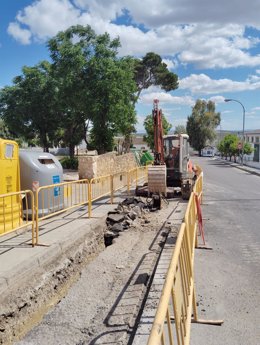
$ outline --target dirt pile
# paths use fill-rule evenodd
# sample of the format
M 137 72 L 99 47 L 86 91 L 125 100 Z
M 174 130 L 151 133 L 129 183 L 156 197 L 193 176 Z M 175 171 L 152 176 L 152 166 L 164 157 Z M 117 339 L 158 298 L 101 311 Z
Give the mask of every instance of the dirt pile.
M 145 201 L 140 198 L 131 197 L 126 199 L 119 203 L 117 207 L 114 211 L 110 211 L 106 219 L 107 230 L 106 230 L 104 235 L 105 245 L 108 246 L 112 244 L 114 238 L 118 237 L 120 233 L 127 230 L 131 227 L 138 227 L 151 222 L 148 219 L 148 214 L 154 210 L 153 206 L 151 202 L 147 200 Z

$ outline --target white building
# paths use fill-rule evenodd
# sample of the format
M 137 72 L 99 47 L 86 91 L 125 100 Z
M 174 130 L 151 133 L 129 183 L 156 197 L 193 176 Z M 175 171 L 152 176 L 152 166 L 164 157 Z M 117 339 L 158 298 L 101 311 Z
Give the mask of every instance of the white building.
M 250 155 L 245 155 L 245 157 L 244 159 L 246 164 L 253 166 L 260 167 L 260 129 L 256 130 L 248 131 L 245 132 L 245 142 L 250 143 L 250 144 L 254 150 L 252 154 Z
M 214 157 L 215 153 L 215 148 L 212 146 L 208 146 L 204 147 L 201 151 L 201 156 L 204 157 Z

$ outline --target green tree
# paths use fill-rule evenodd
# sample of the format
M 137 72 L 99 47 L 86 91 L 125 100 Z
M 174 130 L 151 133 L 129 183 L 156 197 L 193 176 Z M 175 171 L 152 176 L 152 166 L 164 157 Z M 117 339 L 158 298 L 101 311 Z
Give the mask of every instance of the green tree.
M 92 126 L 90 134 L 92 145 L 101 153 L 111 150 L 113 146 L 113 136 L 119 132 L 124 133 L 135 124 L 136 118 L 132 100 L 136 89 L 133 77 L 133 59 L 125 58 L 119 59 L 116 54 L 120 45 L 119 38 L 111 40 L 108 34 L 96 35 L 90 26 L 84 27 L 79 25 L 74 26 L 63 32 L 58 33 L 48 44 L 53 62 L 53 72 L 59 84 L 59 102 L 62 113 L 64 134 L 63 141 L 69 145 L 71 154 L 73 156 L 74 148 L 84 137 L 86 140 L 86 123 L 91 120 Z
M 175 74 L 169 71 L 166 64 L 162 62 L 162 58 L 159 55 L 152 52 L 148 52 L 142 59 L 135 59 L 135 80 L 137 87 L 137 95 L 134 101 L 137 101 L 140 95 L 143 90 L 148 88 L 153 85 L 155 86 L 159 86 L 166 91 L 170 91 L 174 90 L 178 88 L 178 76 Z
M 244 154 L 249 155 L 254 151 L 254 150 L 251 145 L 247 142 L 245 143 L 244 144 Z
M 174 134 L 186 134 L 187 132 L 186 127 L 183 125 L 178 125 L 175 127 Z
M 88 107 L 89 99 L 88 87 L 85 81 L 85 77 L 88 61 L 91 55 L 91 49 L 96 37 L 95 33 L 89 26 L 85 27 L 81 26 L 73 26 L 65 31 L 60 32 L 48 41 L 48 46 L 53 63 L 52 66 L 52 74 L 56 81 L 58 86 L 58 92 L 59 96 L 56 103 L 57 111 L 59 112 L 61 121 L 57 139 L 60 145 L 65 147 L 69 147 L 71 159 L 74 155 L 75 147 L 84 139 L 86 139 L 86 121 L 90 116 L 90 112 Z
M 57 90 L 54 79 L 50 76 L 50 62 L 44 61 L 33 67 L 24 66 L 22 70 L 23 74 L 14 78 L 13 82 L 14 86 L 7 86 L 2 89 L 0 93 L 0 115 L 4 120 L 10 131 L 16 137 L 21 137 L 28 141 L 37 138 L 40 145 L 47 151 L 52 146 L 55 139 L 55 132 L 58 126 L 59 119 L 55 109 L 55 102 L 57 94 Z
M 218 146 L 218 150 L 220 151 L 222 155 L 226 157 L 226 160 L 228 156 L 230 161 L 231 161 L 233 155 L 235 160 L 238 153 L 238 148 L 239 138 L 234 134 L 228 134 L 222 139 Z
M 226 159 L 229 157 L 230 162 L 234 156 L 234 161 L 236 162 L 237 157 L 242 155 L 242 150 L 237 147 L 239 147 L 240 139 L 234 134 L 227 134 L 221 141 L 218 146 L 218 149 L 222 156 L 226 157 Z M 245 143 L 244 146 L 244 154 L 250 154 L 254 151 L 249 143 Z
M 146 134 L 143 138 L 146 143 L 147 141 L 147 143 L 152 150 L 154 149 L 154 130 L 153 115 L 151 114 L 147 116 L 146 117 L 144 123 L 144 127 L 146 131 Z M 172 127 L 173 126 L 169 123 L 164 115 L 162 115 L 162 121 L 163 131 L 163 135 L 167 135 L 170 130 Z
M 198 99 L 195 105 L 192 109 L 192 115 L 188 116 L 187 125 L 187 134 L 189 135 L 191 146 L 201 154 L 201 150 L 206 146 L 207 142 L 211 142 L 216 136 L 215 132 L 215 128 L 219 125 L 220 121 L 220 113 L 215 113 L 215 106 L 214 102 L 210 101 L 207 102 L 202 100 Z
M 93 100 L 90 105 L 92 116 L 93 127 L 91 131 L 91 136 L 92 142 L 100 153 L 104 153 L 113 149 L 113 138 L 117 133 L 121 133 L 125 135 L 129 135 L 129 130 L 133 132 L 133 126 L 136 122 L 136 115 L 132 99 L 134 93 L 136 88 L 133 78 L 133 71 L 129 65 L 129 59 L 116 59 L 116 51 L 114 56 L 107 56 L 102 52 L 101 57 L 98 51 L 93 58 L 90 65 L 89 74 L 90 96 Z M 108 44 L 109 36 L 105 35 L 100 38 L 104 40 L 102 44 Z
M 9 130 L 7 126 L 2 118 L 0 118 L 0 138 L 5 139 L 13 139 L 11 134 L 10 134 Z

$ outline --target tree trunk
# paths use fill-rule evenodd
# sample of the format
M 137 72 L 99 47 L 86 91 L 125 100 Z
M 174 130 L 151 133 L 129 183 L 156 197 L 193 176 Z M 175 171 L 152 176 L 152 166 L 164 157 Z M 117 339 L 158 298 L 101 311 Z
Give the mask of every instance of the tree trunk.
M 40 136 L 43 148 L 44 153 L 45 152 L 49 152 L 49 144 L 47 139 L 47 135 L 46 132 L 40 132 Z
M 69 152 L 70 158 L 74 158 L 74 154 L 75 146 L 74 144 L 70 144 L 69 147 Z

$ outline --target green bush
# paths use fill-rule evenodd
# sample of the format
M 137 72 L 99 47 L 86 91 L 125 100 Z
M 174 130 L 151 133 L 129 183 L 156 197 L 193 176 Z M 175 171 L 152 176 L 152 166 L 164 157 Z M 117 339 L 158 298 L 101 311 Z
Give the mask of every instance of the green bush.
M 74 157 L 75 158 L 65 157 L 60 160 L 60 162 L 61 164 L 64 169 L 68 169 L 77 170 L 78 168 L 78 158 Z

